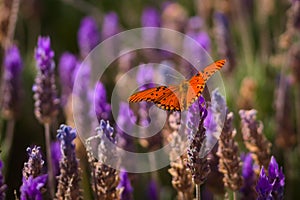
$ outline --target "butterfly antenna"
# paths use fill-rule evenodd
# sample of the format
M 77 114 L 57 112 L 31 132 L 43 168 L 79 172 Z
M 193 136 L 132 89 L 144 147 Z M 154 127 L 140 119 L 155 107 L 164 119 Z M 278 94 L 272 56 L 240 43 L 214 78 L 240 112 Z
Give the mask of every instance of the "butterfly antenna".
M 178 80 L 181 80 L 181 78 L 171 74 L 166 74 L 166 76 L 171 77 Z

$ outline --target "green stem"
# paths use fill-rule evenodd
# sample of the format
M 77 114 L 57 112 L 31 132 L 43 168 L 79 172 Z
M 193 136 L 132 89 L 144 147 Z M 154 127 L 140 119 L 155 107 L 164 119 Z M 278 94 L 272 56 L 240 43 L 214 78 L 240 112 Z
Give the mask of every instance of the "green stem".
M 233 200 L 237 200 L 238 199 L 237 196 L 237 192 L 235 191 L 233 191 Z
M 50 125 L 51 124 L 47 123 L 45 125 L 44 123 L 45 131 L 45 137 L 46 147 L 47 155 L 48 179 L 48 183 L 50 194 L 50 198 L 53 199 L 54 195 L 55 182 L 54 181 L 54 176 L 52 163 L 51 146 L 51 140 L 50 129 Z
M 10 157 L 11 149 L 13 142 L 14 135 L 15 121 L 16 120 L 12 119 L 7 122 L 5 138 L 3 142 L 4 150 L 3 148 L 4 154 L 3 160 L 5 162 L 8 167 L 9 160 L 8 160 Z M 7 167 L 5 167 L 4 172 L 5 173 L 7 173 Z
M 295 108 L 296 114 L 296 124 L 297 128 L 296 126 L 297 134 L 297 140 L 298 146 L 297 144 L 298 149 L 298 153 L 300 156 L 300 91 L 299 93 L 300 87 L 300 83 L 296 83 L 295 90 L 295 106 L 296 110 Z
M 196 184 L 196 200 L 201 200 L 201 193 L 200 184 Z

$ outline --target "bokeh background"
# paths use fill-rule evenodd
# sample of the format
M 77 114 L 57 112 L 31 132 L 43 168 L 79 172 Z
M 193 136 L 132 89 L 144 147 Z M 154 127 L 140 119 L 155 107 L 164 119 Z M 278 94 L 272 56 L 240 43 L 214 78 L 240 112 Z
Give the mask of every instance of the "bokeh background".
M 109 36 L 121 31 L 144 26 L 149 22 L 149 26 L 157 26 L 170 28 L 191 35 L 196 34 L 194 38 L 209 52 L 214 60 L 226 58 L 228 63 L 221 72 L 226 91 L 226 99 L 228 108 L 236 115 L 234 125 L 237 130 L 236 140 L 239 144 L 240 151 L 247 151 L 242 141 L 240 119 L 238 113 L 240 109 L 257 109 L 257 119 L 262 121 L 264 126 L 263 133 L 272 145 L 271 154 L 275 156 L 278 163 L 282 166 L 286 177 L 285 182 L 285 199 L 294 199 L 300 196 L 298 189 L 300 184 L 300 176 L 299 172 L 300 162 L 300 50 L 299 44 L 300 22 L 300 5 L 298 0 L 236 0 L 152 1 L 148 0 L 142 1 L 137 0 L 125 1 L 105 0 L 101 1 L 91 0 L 1 0 L 0 22 L 1 26 L 0 38 L 2 45 L 0 57 L 2 63 L 5 49 L 12 43 L 16 44 L 20 50 L 24 65 L 21 88 L 22 94 L 21 103 L 15 123 L 13 140 L 9 156 L 3 141 L 7 137 L 9 126 L 9 120 L 2 116 L 0 120 L 1 142 L 2 157 L 4 164 L 3 174 L 8 188 L 6 192 L 7 199 L 13 199 L 15 190 L 17 197 L 22 180 L 22 167 L 27 158 L 26 148 L 35 145 L 42 146 L 42 151 L 46 152 L 43 126 L 39 123 L 34 114 L 34 104 L 32 88 L 36 74 L 34 51 L 39 35 L 50 36 L 51 40 L 51 46 L 55 53 L 54 59 L 57 66 L 63 52 L 68 51 L 82 58 L 78 44 L 78 30 L 82 19 L 87 16 L 91 16 L 96 20 L 103 41 L 106 30 Z M 176 193 L 171 184 L 171 177 L 165 168 L 158 171 L 156 177 L 161 193 L 162 199 L 168 199 L 175 198 Z M 135 200 L 146 196 L 147 185 L 152 175 L 148 174 L 138 174 L 133 184 Z M 111 65 L 110 75 L 103 81 L 109 98 L 119 69 L 124 70 L 117 61 Z M 59 124 L 66 122 L 66 116 L 61 108 L 51 128 L 53 140 Z M 151 23 L 151 17 L 147 19 L 141 18 L 146 8 L 153 8 L 157 13 L 157 22 Z M 117 21 L 104 23 L 105 17 L 112 12 L 117 15 Z M 132 66 L 151 60 L 151 56 L 132 60 Z M 85 199 L 91 198 L 91 189 L 87 186 L 83 186 Z M 185 64 L 175 59 L 176 65 Z M 161 62 L 166 58 L 163 56 L 156 61 Z M 88 180 L 81 183 L 88 185 Z M 3 75 L 3 64 L 0 69 Z M 61 91 L 61 87 L 58 83 L 58 90 Z M 77 157 L 81 158 L 80 152 Z

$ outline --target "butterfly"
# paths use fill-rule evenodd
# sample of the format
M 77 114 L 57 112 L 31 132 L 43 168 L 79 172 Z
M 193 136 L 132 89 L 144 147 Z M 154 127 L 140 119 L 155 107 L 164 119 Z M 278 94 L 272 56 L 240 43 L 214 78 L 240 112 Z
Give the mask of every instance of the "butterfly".
M 129 102 L 142 102 L 140 101 L 152 102 L 161 109 L 168 111 L 182 111 L 186 110 L 196 101 L 203 91 L 207 81 L 214 73 L 222 68 L 226 61 L 227 60 L 219 60 L 209 65 L 205 68 L 203 72 L 201 71 L 194 75 L 191 79 L 182 81 L 179 85 L 161 86 L 156 87 L 137 92 L 133 94 L 128 98 Z

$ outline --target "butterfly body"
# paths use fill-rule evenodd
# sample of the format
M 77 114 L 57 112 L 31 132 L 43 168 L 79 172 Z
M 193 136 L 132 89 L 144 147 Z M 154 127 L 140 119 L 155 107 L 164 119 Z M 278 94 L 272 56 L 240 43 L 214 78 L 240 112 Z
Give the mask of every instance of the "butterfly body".
M 160 108 L 164 110 L 171 111 L 182 111 L 186 110 L 191 106 L 194 101 L 196 101 L 203 91 L 206 83 L 209 78 L 225 64 L 225 60 L 220 60 L 206 67 L 203 72 L 199 72 L 194 76 L 191 79 L 182 81 L 178 86 L 174 85 L 166 86 L 159 86 L 155 88 L 152 88 L 141 91 L 134 94 L 129 97 L 129 102 L 139 102 L 141 101 L 152 102 Z

